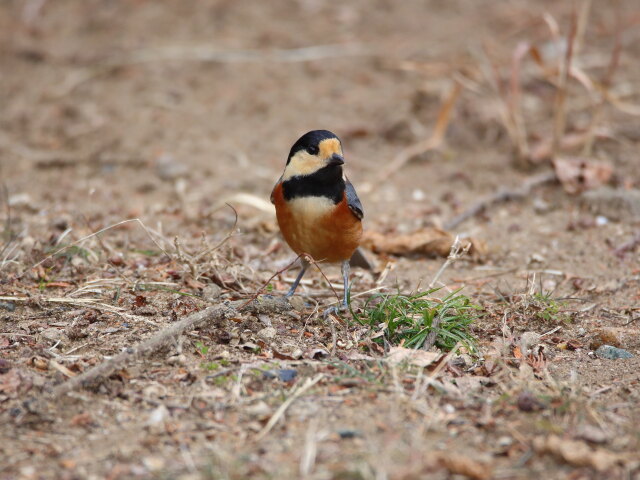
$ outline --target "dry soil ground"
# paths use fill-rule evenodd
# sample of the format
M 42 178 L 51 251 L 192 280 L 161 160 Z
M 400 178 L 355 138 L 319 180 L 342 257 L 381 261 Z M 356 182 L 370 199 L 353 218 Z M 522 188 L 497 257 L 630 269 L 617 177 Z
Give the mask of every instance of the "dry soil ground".
M 0 299 L 0 478 L 306 478 L 331 479 L 506 478 L 640 478 L 640 262 L 638 252 L 640 165 L 640 9 L 636 0 L 578 2 L 459 0 L 280 1 L 4 0 L 0 5 L 0 178 L 1 182 Z M 479 356 L 455 355 L 426 366 L 389 361 L 388 350 L 373 343 L 368 327 L 324 320 L 317 313 L 333 297 L 319 273 L 309 274 L 301 293 L 307 296 L 292 312 L 237 312 L 171 339 L 162 349 L 122 365 L 103 379 L 53 398 L 52 389 L 208 306 L 250 297 L 293 257 L 280 238 L 267 200 L 294 139 L 315 127 L 334 130 L 345 143 L 347 170 L 365 205 L 365 229 L 395 235 L 444 224 L 484 197 L 553 170 L 550 159 L 579 158 L 584 170 L 579 176 L 556 164 L 564 182 L 546 182 L 524 197 L 491 205 L 452 230 L 486 243 L 486 253 L 454 263 L 440 279 L 449 288 L 460 287 L 480 307 L 473 331 L 479 342 Z M 385 288 L 407 292 L 431 281 L 443 258 L 374 256 Z M 452 107 L 444 141 L 388 172 L 393 158 L 429 138 L 448 100 Z M 602 359 L 592 352 L 602 343 L 618 345 L 636 356 L 629 359 Z M 380 277 L 357 270 L 353 295 L 375 288 Z M 284 292 L 295 272 L 277 276 L 268 287 L 275 296 Z M 79 239 L 125 220 L 136 219 L 84 240 Z M 339 281 L 338 269 L 328 267 L 329 279 Z

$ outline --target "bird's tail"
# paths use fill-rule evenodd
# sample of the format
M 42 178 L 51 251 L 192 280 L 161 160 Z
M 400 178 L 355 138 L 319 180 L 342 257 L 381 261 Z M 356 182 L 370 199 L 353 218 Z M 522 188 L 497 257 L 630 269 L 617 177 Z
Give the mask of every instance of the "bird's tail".
M 363 248 L 358 247 L 353 254 L 350 260 L 350 267 L 360 267 L 369 270 L 374 270 L 374 265 L 367 257 L 362 249 Z

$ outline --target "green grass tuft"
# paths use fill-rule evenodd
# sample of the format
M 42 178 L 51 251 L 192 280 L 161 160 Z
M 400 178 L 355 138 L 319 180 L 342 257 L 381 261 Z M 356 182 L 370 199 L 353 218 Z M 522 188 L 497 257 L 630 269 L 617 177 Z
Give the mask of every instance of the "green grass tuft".
M 354 314 L 354 318 L 359 322 L 379 331 L 382 335 L 378 335 L 373 339 L 381 344 L 385 339 L 389 344 L 397 345 L 404 341 L 403 346 L 418 349 L 423 346 L 436 319 L 440 317 L 440 323 L 437 329 L 435 345 L 444 350 L 449 351 L 459 342 L 471 352 L 476 351 L 476 341 L 469 331 L 469 326 L 477 317 L 478 306 L 474 305 L 467 296 L 459 294 L 460 290 L 454 291 L 442 299 L 430 297 L 438 288 L 410 295 L 396 294 L 375 294 L 365 303 L 362 314 Z

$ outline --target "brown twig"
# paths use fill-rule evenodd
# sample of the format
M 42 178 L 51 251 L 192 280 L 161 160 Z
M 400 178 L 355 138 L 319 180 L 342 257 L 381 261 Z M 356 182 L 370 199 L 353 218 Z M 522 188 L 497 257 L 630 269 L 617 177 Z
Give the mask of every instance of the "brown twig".
M 638 246 L 640 246 L 640 230 L 638 230 L 632 238 L 626 242 L 619 246 L 614 250 L 614 254 L 619 258 L 623 258 L 626 253 L 633 250 Z
M 319 373 L 313 378 L 307 378 L 304 384 L 295 390 L 291 396 L 285 400 L 272 416 L 267 423 L 254 439 L 254 441 L 258 442 L 268 434 L 293 402 L 304 393 L 324 378 L 324 373 Z
M 560 64 L 558 85 L 554 107 L 554 122 L 552 154 L 552 159 L 555 159 L 559 150 L 561 141 L 564 135 L 566 123 L 566 111 L 565 106 L 567 94 L 568 78 L 570 74 L 573 55 L 573 50 L 577 29 L 577 14 L 574 8 L 571 17 L 571 24 L 567 39 L 566 54 Z
M 0 250 L 0 257 L 7 251 L 9 247 L 15 239 L 11 231 L 12 217 L 11 207 L 9 199 L 9 190 L 4 182 L 2 185 L 2 190 L 4 201 L 6 205 L 7 217 L 5 221 L 4 234 L 7 238 L 7 240 Z M 4 263 L 0 258 L 0 269 Z
M 279 298 L 277 299 L 256 299 L 249 304 L 239 301 L 207 308 L 201 311 L 194 313 L 136 345 L 71 379 L 66 382 L 55 387 L 51 392 L 52 398 L 58 398 L 72 391 L 89 385 L 102 378 L 106 378 L 118 369 L 123 368 L 135 360 L 151 355 L 171 340 L 186 332 L 206 323 L 217 323 L 237 313 L 243 309 L 257 313 L 281 313 L 290 309 L 290 305 L 286 299 Z
M 552 182 L 557 179 L 555 172 L 549 172 L 531 177 L 524 181 L 522 185 L 518 188 L 509 190 L 504 189 L 486 197 L 473 205 L 463 212 L 444 224 L 444 230 L 452 230 L 470 218 L 475 216 L 489 207 L 495 204 L 517 199 L 523 198 L 529 195 L 534 188 L 544 184 Z

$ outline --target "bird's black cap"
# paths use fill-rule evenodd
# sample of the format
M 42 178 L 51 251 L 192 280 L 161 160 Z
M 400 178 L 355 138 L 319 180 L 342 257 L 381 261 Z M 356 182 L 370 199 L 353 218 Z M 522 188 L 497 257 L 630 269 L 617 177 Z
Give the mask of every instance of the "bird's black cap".
M 288 164 L 292 156 L 300 150 L 306 150 L 313 154 L 313 150 L 316 149 L 315 153 L 317 153 L 317 147 L 322 140 L 331 139 L 335 138 L 339 140 L 337 136 L 333 132 L 326 130 L 314 130 L 309 132 L 308 132 L 302 136 L 295 142 L 290 151 L 287 161 Z

